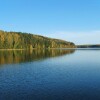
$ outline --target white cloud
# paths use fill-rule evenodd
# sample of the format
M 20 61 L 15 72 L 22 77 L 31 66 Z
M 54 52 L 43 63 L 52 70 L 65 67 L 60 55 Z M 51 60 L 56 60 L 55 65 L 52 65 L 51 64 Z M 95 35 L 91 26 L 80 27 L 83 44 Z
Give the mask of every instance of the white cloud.
M 43 35 L 49 37 L 54 38 L 63 39 L 64 40 L 74 42 L 76 44 L 100 44 L 100 32 L 98 29 L 97 31 L 93 31 L 83 32 L 63 32 L 63 31 L 51 33 L 49 34 L 45 34 Z

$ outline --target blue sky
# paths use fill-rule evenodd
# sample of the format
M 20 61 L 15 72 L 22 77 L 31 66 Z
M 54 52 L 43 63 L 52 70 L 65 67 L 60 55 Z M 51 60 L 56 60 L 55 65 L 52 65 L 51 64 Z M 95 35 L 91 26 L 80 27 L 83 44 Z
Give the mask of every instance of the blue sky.
M 38 34 L 50 37 L 62 39 L 69 41 L 71 41 L 77 44 L 100 44 L 100 0 L 0 0 L 0 29 L 8 31 L 15 31 L 28 32 L 36 34 Z

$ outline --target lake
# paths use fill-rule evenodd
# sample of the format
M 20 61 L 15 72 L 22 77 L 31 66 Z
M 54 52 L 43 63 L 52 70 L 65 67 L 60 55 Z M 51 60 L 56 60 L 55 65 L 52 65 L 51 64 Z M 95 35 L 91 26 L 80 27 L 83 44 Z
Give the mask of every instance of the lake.
M 0 100 L 100 100 L 100 50 L 98 49 L 81 49 L 77 50 L 73 49 L 44 49 L 42 50 L 32 50 L 28 51 L 24 50 L 16 51 L 0 51 Z

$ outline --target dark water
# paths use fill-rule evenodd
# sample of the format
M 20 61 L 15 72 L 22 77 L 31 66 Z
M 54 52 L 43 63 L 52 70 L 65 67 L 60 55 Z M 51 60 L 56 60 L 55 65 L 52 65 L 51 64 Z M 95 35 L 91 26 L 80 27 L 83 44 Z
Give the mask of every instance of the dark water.
M 77 50 L 54 49 L 50 50 L 43 50 L 23 51 L 0 51 L 0 100 L 100 100 L 100 50 Z

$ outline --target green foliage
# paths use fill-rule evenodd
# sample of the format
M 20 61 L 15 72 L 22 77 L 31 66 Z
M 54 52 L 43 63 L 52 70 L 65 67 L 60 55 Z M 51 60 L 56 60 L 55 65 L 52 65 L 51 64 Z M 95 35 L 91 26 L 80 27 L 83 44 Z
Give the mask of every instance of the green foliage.
M 0 31 L 0 49 L 26 49 L 41 48 L 71 48 L 75 47 L 74 43 L 68 42 L 63 40 L 55 39 L 50 38 L 37 35 L 35 35 L 28 33 L 14 32 L 10 32 Z

